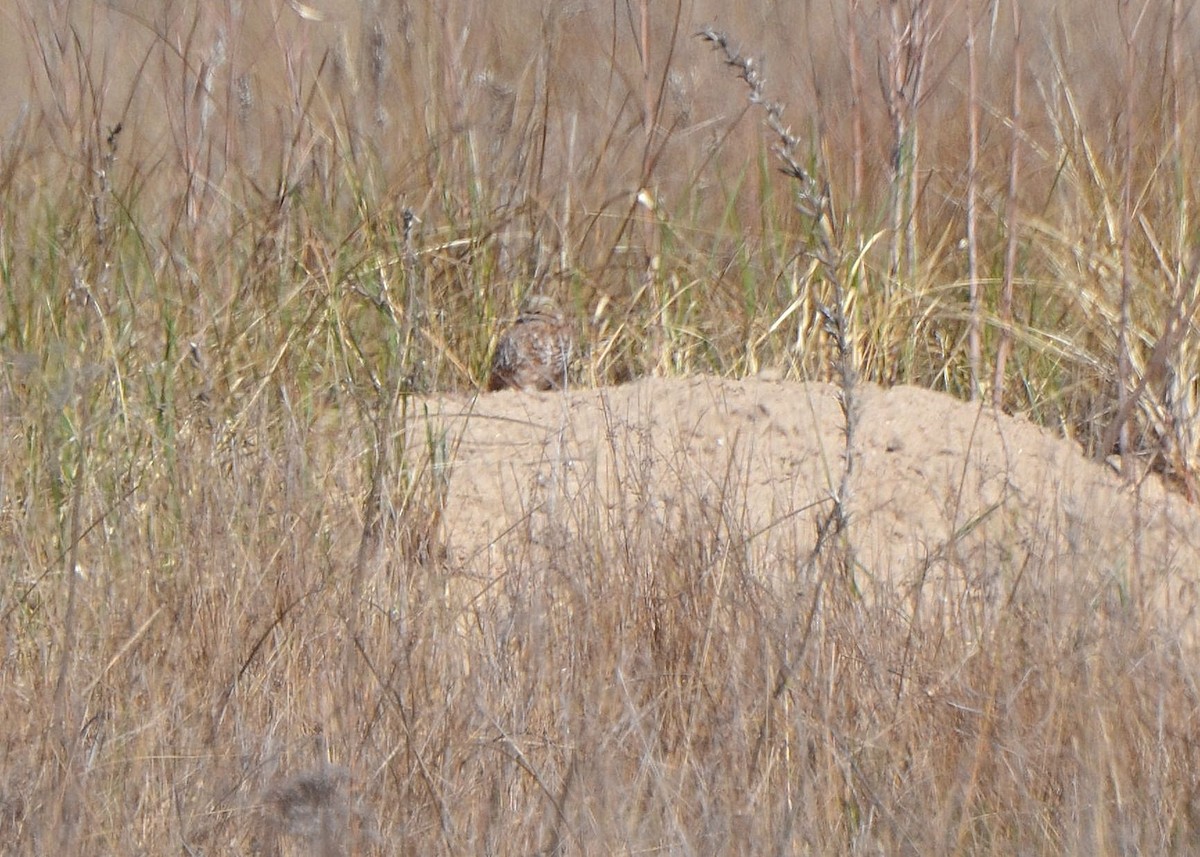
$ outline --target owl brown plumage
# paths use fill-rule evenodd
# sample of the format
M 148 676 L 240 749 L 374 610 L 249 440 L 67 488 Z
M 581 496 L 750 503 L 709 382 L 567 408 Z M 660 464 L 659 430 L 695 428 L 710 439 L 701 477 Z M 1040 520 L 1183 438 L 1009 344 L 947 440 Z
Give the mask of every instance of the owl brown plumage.
M 493 357 L 487 390 L 494 391 L 510 388 L 527 391 L 540 391 L 564 388 L 572 347 L 572 337 L 564 316 L 552 299 L 536 294 L 523 303 L 517 320 L 501 337 Z

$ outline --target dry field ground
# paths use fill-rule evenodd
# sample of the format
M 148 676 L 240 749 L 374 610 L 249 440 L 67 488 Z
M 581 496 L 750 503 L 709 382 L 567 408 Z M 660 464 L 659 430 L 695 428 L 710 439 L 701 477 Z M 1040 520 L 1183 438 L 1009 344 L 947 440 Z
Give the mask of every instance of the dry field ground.
M 1200 273 L 1192 214 L 1200 168 L 1200 12 L 1187 0 L 895 0 L 744 4 L 431 1 L 9 0 L 0 15 L 0 853 L 22 855 L 1193 854 L 1200 848 L 1199 513 Z M 578 345 L 567 391 L 481 393 L 500 329 L 530 292 L 564 306 Z

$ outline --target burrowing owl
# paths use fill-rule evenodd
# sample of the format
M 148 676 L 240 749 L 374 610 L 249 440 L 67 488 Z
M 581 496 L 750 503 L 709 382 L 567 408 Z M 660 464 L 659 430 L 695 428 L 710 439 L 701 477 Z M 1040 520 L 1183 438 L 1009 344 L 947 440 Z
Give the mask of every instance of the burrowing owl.
M 532 295 L 523 302 L 517 320 L 501 337 L 493 357 L 487 389 L 491 391 L 513 388 L 526 391 L 560 389 L 565 388 L 567 371 L 573 344 L 569 328 L 563 314 L 553 300 L 543 295 Z

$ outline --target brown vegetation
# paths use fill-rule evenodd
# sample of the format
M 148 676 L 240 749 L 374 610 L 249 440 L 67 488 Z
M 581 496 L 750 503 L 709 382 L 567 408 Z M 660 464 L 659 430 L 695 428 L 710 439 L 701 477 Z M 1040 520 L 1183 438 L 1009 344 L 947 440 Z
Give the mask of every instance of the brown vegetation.
M 1196 492 L 1200 359 L 1192 207 L 1197 185 L 1196 11 L 1189 2 L 866 2 L 758 6 L 312 0 L 264 3 L 14 1 L 0 10 L 0 609 L 0 849 L 15 854 L 1193 853 L 1200 836 L 1190 541 L 1156 517 Z M 703 460 L 571 394 L 545 394 L 555 413 L 524 414 L 524 393 L 500 392 L 491 471 L 529 477 L 506 501 L 514 522 L 467 557 L 459 533 L 467 443 L 441 417 L 486 382 L 499 327 L 528 292 L 553 295 L 575 321 L 581 355 L 573 383 L 589 389 L 648 376 L 784 377 L 788 397 L 824 381 L 841 448 L 823 447 L 815 501 L 778 508 L 771 551 L 760 551 L 741 458 Z M 1078 514 L 1055 506 L 1031 529 L 1021 480 L 1001 472 L 996 505 L 970 500 L 966 466 L 927 554 L 869 555 L 861 534 L 912 497 L 863 498 L 877 443 L 868 383 L 913 385 L 991 404 L 1062 435 L 1097 461 L 1119 453 L 1128 527 L 1109 550 L 1080 550 Z M 557 494 L 534 464 L 567 474 L 575 411 L 609 448 L 619 492 Z M 504 446 L 532 424 L 553 444 Z M 678 493 L 669 514 L 657 514 L 664 483 Z M 1168 476 L 1180 492 L 1165 499 L 1151 470 Z

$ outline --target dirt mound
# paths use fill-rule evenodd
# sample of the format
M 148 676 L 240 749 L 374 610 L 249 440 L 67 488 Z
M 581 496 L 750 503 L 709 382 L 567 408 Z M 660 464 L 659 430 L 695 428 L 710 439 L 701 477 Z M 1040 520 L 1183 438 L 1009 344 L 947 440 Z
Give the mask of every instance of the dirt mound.
M 487 573 L 530 544 L 653 520 L 665 528 L 714 528 L 755 563 L 784 572 L 801 566 L 816 541 L 816 525 L 840 487 L 845 427 L 835 388 L 823 384 L 695 378 L 683 380 L 647 379 L 625 386 L 558 394 L 496 393 L 466 401 L 441 399 L 423 403 L 431 416 L 412 430 L 443 438 L 443 458 L 451 462 L 444 539 L 454 564 Z M 922 389 L 862 387 L 859 392 L 860 420 L 846 506 L 850 512 L 849 538 L 859 586 L 881 581 L 920 588 L 946 602 L 968 592 L 1012 586 L 1027 569 L 1060 578 L 1065 585 L 1095 587 L 1096 597 L 1170 606 L 1171 624 L 1189 622 L 1200 559 L 1200 517 L 1192 506 L 1151 477 L 1129 488 L 1109 466 L 1086 459 L 1078 447 L 1028 423 Z

